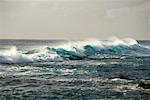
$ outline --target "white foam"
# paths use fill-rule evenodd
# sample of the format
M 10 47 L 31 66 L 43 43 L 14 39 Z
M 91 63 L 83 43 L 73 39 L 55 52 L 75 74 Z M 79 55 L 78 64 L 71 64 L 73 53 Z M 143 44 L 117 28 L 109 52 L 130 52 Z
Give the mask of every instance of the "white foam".
M 129 46 L 134 45 L 139 43 L 135 40 L 131 38 L 128 38 L 120 39 L 116 37 L 112 37 L 108 39 L 107 43 L 102 43 L 105 45 L 111 46 L 112 45 L 116 45 L 114 46 L 120 45 Z
M 0 53 L 0 63 L 22 63 L 27 62 L 31 62 L 34 60 L 32 58 L 17 51 L 16 47 L 13 47 L 8 50 L 2 51 Z
M 125 46 L 131 46 L 139 43 L 135 40 L 131 38 L 120 39 L 116 37 L 112 37 L 114 38 L 109 38 L 109 39 L 105 41 L 101 41 L 97 39 L 89 39 L 82 41 L 68 41 L 68 43 L 66 43 L 52 47 L 53 48 L 57 49 L 60 48 L 61 48 L 68 51 L 73 51 L 80 54 L 85 55 L 83 54 L 84 50 L 84 47 L 88 45 L 89 45 L 97 49 L 103 49 L 101 48 L 105 49 L 112 46 L 122 46 L 120 45 Z
M 8 50 L 0 51 L 0 63 L 27 63 L 31 62 L 46 61 L 63 61 L 63 60 L 59 55 L 55 54 L 51 54 L 44 52 L 46 51 L 42 52 L 33 54 L 28 55 L 30 54 L 24 54 L 16 50 L 18 49 L 15 47 L 13 47 Z

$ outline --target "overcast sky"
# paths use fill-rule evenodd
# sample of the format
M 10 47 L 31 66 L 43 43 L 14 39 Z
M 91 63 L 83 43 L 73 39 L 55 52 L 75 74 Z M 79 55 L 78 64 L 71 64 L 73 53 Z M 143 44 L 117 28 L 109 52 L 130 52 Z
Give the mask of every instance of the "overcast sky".
M 150 0 L 0 0 L 0 38 L 3 39 L 60 39 L 76 39 L 93 38 L 104 39 L 112 36 L 116 36 L 121 38 L 128 37 L 139 39 L 150 39 Z

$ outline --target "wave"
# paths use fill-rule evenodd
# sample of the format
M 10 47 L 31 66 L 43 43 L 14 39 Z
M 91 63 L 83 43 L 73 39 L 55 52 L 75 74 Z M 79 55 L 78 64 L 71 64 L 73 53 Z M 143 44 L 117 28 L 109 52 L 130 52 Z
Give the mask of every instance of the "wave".
M 40 50 L 32 50 L 25 52 L 20 51 L 15 47 L 13 47 L 8 50 L 6 50 L 0 51 L 0 63 L 22 63 L 39 62 L 46 62 L 55 61 L 74 60 L 87 59 L 91 57 L 92 56 L 100 55 L 100 56 L 105 54 L 110 55 L 121 55 L 140 56 L 150 56 L 150 48 L 142 45 L 140 44 L 135 40 L 130 38 L 122 39 L 114 38 L 109 39 L 104 41 L 100 41 L 95 39 L 90 39 L 82 41 L 70 41 L 66 43 L 55 46 L 47 46 Z
M 14 63 L 23 63 L 38 62 L 53 61 L 61 61 L 63 60 L 59 55 L 55 54 L 50 54 L 46 52 L 42 52 L 30 54 L 25 54 L 21 52 L 18 51 L 16 47 L 13 47 L 9 50 L 1 51 L 0 54 L 0 63 L 5 63 L 9 64 Z
M 144 56 L 150 54 L 150 48 L 144 46 L 139 44 L 136 40 L 130 38 L 122 39 L 122 40 L 117 38 L 113 38 L 106 41 L 101 41 L 93 39 L 82 41 L 69 42 L 64 44 L 58 45 L 60 46 L 51 47 L 47 47 L 48 51 L 52 52 L 56 52 L 56 53 L 64 58 L 75 59 L 80 59 L 87 58 L 87 57 L 99 54 L 117 55 L 132 55 L 139 56 L 143 55 Z

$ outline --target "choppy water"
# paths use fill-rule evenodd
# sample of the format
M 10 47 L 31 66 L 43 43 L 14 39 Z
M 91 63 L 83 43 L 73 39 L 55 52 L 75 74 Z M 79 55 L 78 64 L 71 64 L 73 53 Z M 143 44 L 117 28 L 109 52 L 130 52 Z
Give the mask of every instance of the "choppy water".
M 97 40 L 75 41 L 58 41 L 56 40 L 44 41 L 36 40 L 38 41 L 28 40 L 0 40 L 0 99 L 21 100 L 19 99 L 33 100 L 33 99 L 37 100 L 68 99 L 86 100 L 97 99 L 123 99 L 146 100 L 150 99 L 150 89 L 144 89 L 138 86 L 141 82 L 150 83 L 150 41 L 136 41 L 132 39 L 114 39 L 116 40 L 102 41 Z

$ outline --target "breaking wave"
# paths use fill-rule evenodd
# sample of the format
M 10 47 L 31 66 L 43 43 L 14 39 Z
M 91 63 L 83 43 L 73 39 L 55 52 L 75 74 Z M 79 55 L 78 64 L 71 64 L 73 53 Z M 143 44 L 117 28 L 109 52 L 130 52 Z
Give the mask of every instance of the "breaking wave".
M 105 41 L 101 41 L 94 39 L 90 39 L 82 41 L 70 41 L 66 43 L 61 44 L 56 46 L 47 46 L 43 48 L 45 49 L 39 50 L 35 50 L 24 52 L 19 50 L 15 47 L 12 47 L 8 50 L 1 50 L 0 53 L 0 63 L 22 63 L 39 62 L 62 61 L 67 60 L 71 60 L 88 59 L 90 56 L 107 54 L 108 55 L 121 55 L 140 56 L 149 56 L 150 54 L 150 48 L 142 45 L 140 44 L 135 40 L 130 38 L 122 39 L 115 38 L 111 38 L 111 39 Z
M 21 52 L 18 51 L 16 47 L 13 47 L 9 50 L 1 51 L 0 54 L 0 63 L 25 63 L 34 62 L 38 62 L 53 61 L 62 61 L 63 59 L 58 55 L 53 53 L 49 53 L 45 51 L 43 52 L 36 53 L 30 54 L 25 54 Z

